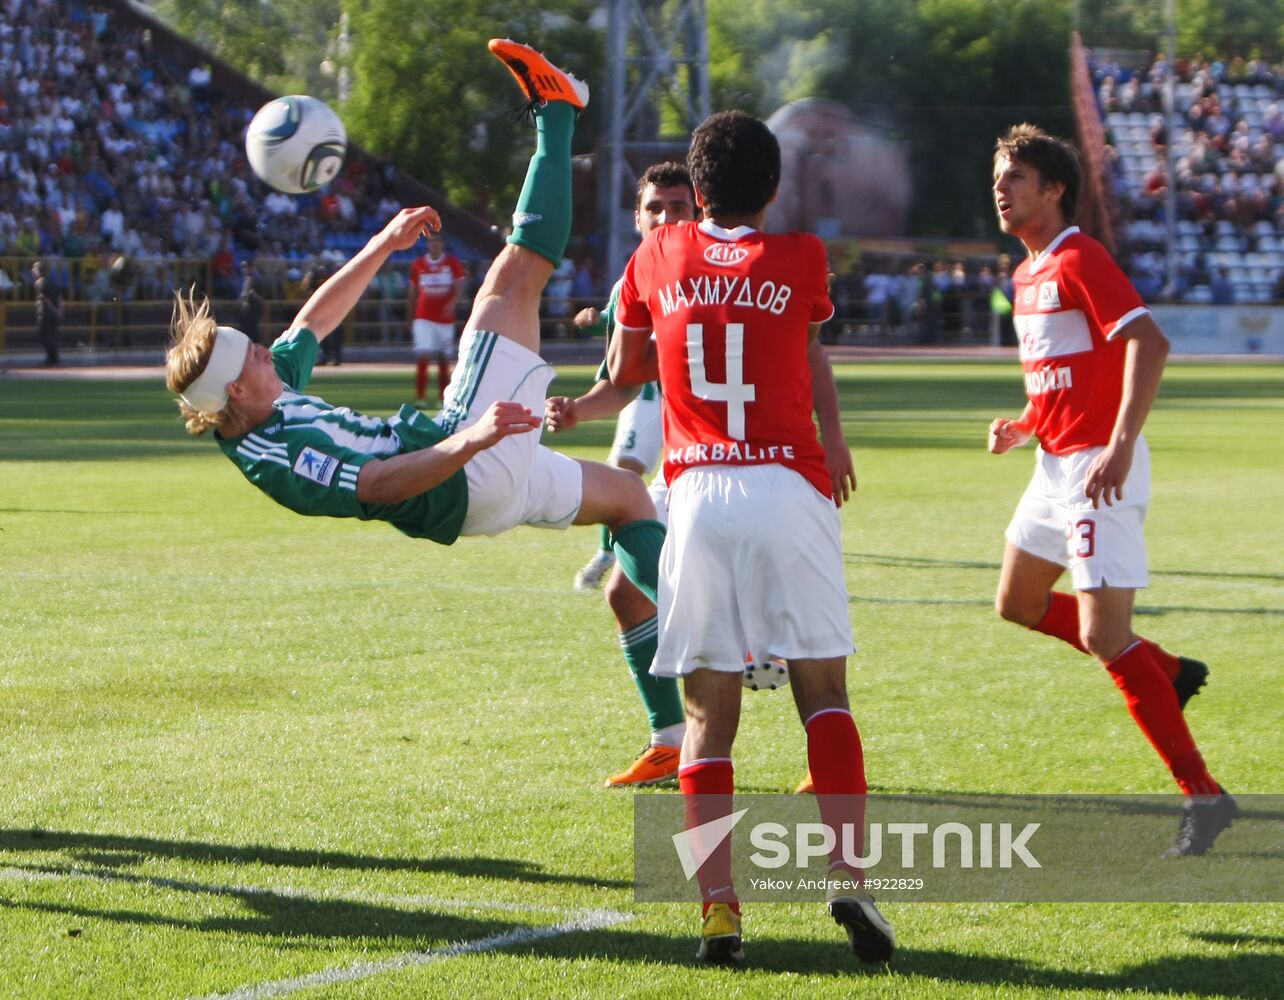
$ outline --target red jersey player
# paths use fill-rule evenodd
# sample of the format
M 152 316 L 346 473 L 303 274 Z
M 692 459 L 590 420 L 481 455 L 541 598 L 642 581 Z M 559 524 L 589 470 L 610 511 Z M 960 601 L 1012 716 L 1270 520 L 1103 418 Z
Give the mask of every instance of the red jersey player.
M 1134 591 L 1148 583 L 1143 523 L 1149 500 L 1149 452 L 1141 430 L 1158 390 L 1169 343 L 1131 284 L 1101 245 L 1072 226 L 1081 177 L 1077 154 L 1064 142 L 1031 125 L 1018 125 L 996 143 L 993 191 L 1001 229 L 1023 241 L 1029 256 L 1014 273 L 1014 315 L 1029 402 L 1019 419 L 994 419 L 989 432 L 989 451 L 999 455 L 1035 437 L 1039 444 L 1034 475 L 1010 523 L 996 606 L 1001 617 L 1063 640 L 1099 658 L 1126 698 L 1128 708 L 1187 796 L 1177 840 L 1164 856 L 1203 854 L 1238 814 L 1235 802 L 1210 775 L 1181 713 L 1187 700 L 1203 685 L 1208 668 L 1198 661 L 1177 657 L 1132 632 Z M 1067 568 L 1077 597 L 1051 589 Z
M 418 403 L 423 404 L 426 396 L 429 361 L 436 360 L 438 367 L 438 399 L 443 399 L 455 353 L 455 310 L 465 285 L 465 272 L 459 260 L 445 252 L 444 238 L 438 232 L 429 236 L 426 253 L 412 260 L 409 279 L 408 304 L 416 362 L 416 396 Z
M 625 386 L 660 378 L 664 388 L 665 476 L 670 485 L 668 537 L 662 554 L 658 601 L 661 636 L 652 671 L 660 676 L 683 676 L 687 716 L 679 773 L 690 828 L 728 815 L 734 786 L 731 751 L 738 724 L 745 651 L 758 663 L 775 656 L 788 660 L 792 691 L 807 732 L 809 765 L 823 816 L 832 829 L 861 818 L 853 813 L 866 787 L 859 736 L 847 703 L 845 666 L 853 647 L 833 483 L 814 426 L 809 346 L 833 311 L 827 292 L 827 259 L 821 241 L 807 234 L 769 235 L 759 231 L 780 179 L 780 148 L 765 124 L 739 111 L 713 115 L 693 133 L 688 164 L 703 222 L 657 228 L 644 239 L 625 271 L 608 359 L 612 381 Z M 705 910 L 699 958 L 736 965 L 743 961 L 739 905 L 731 882 L 729 839 L 698 870 Z M 894 951 L 894 933 L 862 886 L 860 874 L 844 867 L 827 897 L 831 913 L 847 931 L 854 950 L 865 961 L 885 961 Z

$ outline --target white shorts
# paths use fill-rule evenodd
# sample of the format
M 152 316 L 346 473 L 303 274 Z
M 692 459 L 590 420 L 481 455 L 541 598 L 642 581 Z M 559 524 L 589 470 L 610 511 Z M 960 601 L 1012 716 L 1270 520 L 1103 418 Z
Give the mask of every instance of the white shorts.
M 1075 590 L 1088 590 L 1106 586 L 1131 589 L 1148 586 L 1148 569 L 1143 527 L 1150 495 L 1150 459 L 1146 439 L 1138 438 L 1131 470 L 1123 486 L 1123 499 L 1095 510 L 1083 487 L 1088 465 L 1104 449 L 1095 447 L 1058 457 L 1037 449 L 1035 472 L 1004 535 L 1008 542 L 1029 554 L 1069 569 Z
M 582 469 L 578 462 L 539 445 L 540 430 L 512 435 L 474 456 L 464 467 L 469 487 L 469 506 L 460 535 L 496 535 L 520 524 L 561 529 L 570 526 L 582 502 Z M 495 400 L 516 400 L 537 415 L 543 413 L 546 390 L 555 373 L 552 367 L 536 354 L 504 336 L 485 331 L 467 331 L 461 343 L 461 360 L 448 387 L 438 421 L 450 434 L 474 424 Z
M 615 436 L 608 459 L 609 464 L 618 465 L 621 458 L 627 458 L 641 466 L 643 475 L 650 473 L 658 462 L 662 448 L 661 401 L 657 398 L 644 399 L 639 397 L 631 401 L 619 414 Z
M 434 355 L 450 359 L 455 357 L 455 324 L 436 322 L 417 318 L 412 321 L 412 333 L 415 353 Z
M 787 659 L 845 657 L 853 648 L 837 509 L 800 474 L 781 465 L 709 466 L 685 470 L 670 490 L 668 535 L 661 555 L 658 610 L 660 639 L 651 673 L 664 676 L 682 675 L 703 668 L 742 673 L 747 651 L 757 663 L 773 657 Z
M 667 527 L 668 519 L 668 507 L 669 489 L 665 478 L 663 464 L 648 486 L 648 492 L 655 506 L 657 519 Z

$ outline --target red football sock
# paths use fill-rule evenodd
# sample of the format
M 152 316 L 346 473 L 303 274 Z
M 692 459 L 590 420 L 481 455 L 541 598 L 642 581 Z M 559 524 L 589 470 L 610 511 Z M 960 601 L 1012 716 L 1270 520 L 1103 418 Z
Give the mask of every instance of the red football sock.
M 858 731 L 850 712 L 844 709 L 835 708 L 818 711 L 806 721 L 808 763 L 823 822 L 838 835 L 838 843 L 830 855 L 832 865 L 841 865 L 859 875 L 858 870 L 842 861 L 842 830 L 845 824 L 853 833 L 851 844 L 857 854 L 863 854 L 864 809 L 867 786 L 862 747 Z
M 734 788 L 734 772 L 731 760 L 725 757 L 699 760 L 681 766 L 678 773 L 680 789 L 685 799 L 685 826 L 688 830 L 731 814 Z M 710 905 L 715 902 L 729 903 L 736 914 L 740 912 L 739 901 L 735 894 L 731 871 L 731 839 L 729 835 L 709 854 L 697 873 L 703 901 L 703 914 L 707 914 Z
M 1062 640 L 1084 653 L 1089 652 L 1081 642 L 1077 598 L 1064 592 L 1052 591 L 1049 596 L 1048 606 L 1044 616 L 1032 629 Z
M 428 381 L 428 370 L 429 364 L 428 359 L 424 357 L 419 357 L 416 362 L 416 399 L 424 399 Z
M 1136 722 L 1169 768 L 1182 792 L 1186 794 L 1218 794 L 1219 787 L 1206 768 L 1181 712 L 1173 686 L 1145 642 L 1137 641 L 1105 666 L 1125 697 L 1128 709 Z
M 1180 672 L 1181 667 L 1179 658 L 1163 649 L 1150 640 L 1140 637 L 1140 642 L 1147 647 L 1153 657 L 1167 676 L 1170 682 L 1175 681 Z
M 444 397 L 445 391 L 450 381 L 451 369 L 449 362 L 443 361 L 438 363 L 438 399 L 444 401 Z
M 1078 601 L 1073 595 L 1055 591 L 1050 594 L 1048 608 L 1044 617 L 1034 626 L 1033 630 L 1061 639 L 1082 652 L 1088 652 L 1082 644 L 1079 634 Z M 1150 650 L 1155 659 L 1171 682 L 1177 677 L 1180 671 L 1180 660 L 1148 639 L 1140 639 Z

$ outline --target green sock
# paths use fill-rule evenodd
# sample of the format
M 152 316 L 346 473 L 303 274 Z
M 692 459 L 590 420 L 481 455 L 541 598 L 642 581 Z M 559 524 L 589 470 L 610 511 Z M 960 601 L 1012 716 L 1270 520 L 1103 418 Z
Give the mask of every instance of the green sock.
M 604 552 L 612 552 L 611 538 L 609 529 L 604 524 L 600 530 L 600 550 Z
M 571 140 L 575 124 L 576 110 L 566 102 L 555 101 L 535 109 L 537 148 L 531 159 L 514 215 L 515 229 L 506 241 L 532 251 L 549 260 L 556 266 L 560 264 L 571 231 Z
M 676 678 L 655 676 L 649 672 L 658 645 L 658 620 L 653 617 L 619 636 L 625 659 L 631 671 L 648 717 L 652 733 L 685 721 L 685 713 Z
M 651 600 L 655 603 L 658 581 L 658 560 L 665 536 L 665 527 L 660 521 L 645 519 L 639 519 L 625 524 L 614 534 L 613 547 L 620 565 L 628 579 Z

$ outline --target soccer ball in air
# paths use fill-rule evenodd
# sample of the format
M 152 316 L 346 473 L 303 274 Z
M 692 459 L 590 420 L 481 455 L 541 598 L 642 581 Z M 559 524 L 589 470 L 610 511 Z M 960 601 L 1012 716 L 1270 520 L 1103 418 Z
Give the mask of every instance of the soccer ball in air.
M 309 96 L 295 95 L 275 99 L 262 107 L 250 122 L 245 139 L 247 158 L 256 175 L 279 192 L 299 194 L 316 190 L 331 181 L 340 170 L 346 151 L 346 131 L 340 118 L 326 103 Z

